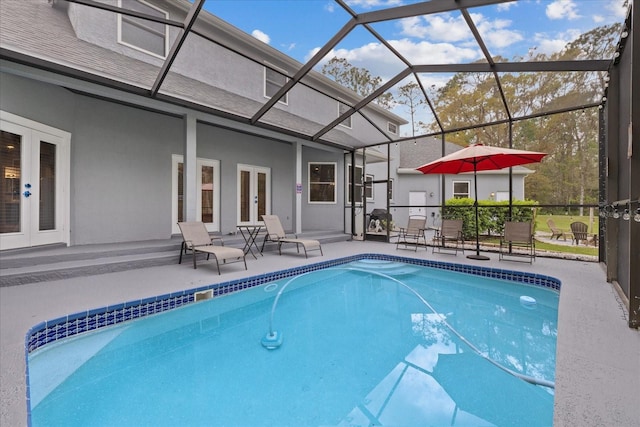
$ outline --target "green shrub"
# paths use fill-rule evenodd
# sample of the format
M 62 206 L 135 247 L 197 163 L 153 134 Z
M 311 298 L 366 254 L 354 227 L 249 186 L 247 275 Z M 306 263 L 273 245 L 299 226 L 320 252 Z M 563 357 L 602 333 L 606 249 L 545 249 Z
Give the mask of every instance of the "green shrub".
M 478 221 L 480 234 L 495 235 L 501 235 L 503 231 L 505 221 L 509 220 L 509 201 L 498 202 L 487 200 L 478 200 Z M 447 200 L 442 215 L 443 219 L 463 219 L 463 233 L 465 239 L 474 239 L 476 234 L 474 200 L 469 198 L 456 198 Z M 511 221 L 532 221 L 535 228 L 534 215 L 534 208 L 520 205 L 534 205 L 538 202 L 527 200 L 522 201 L 512 201 Z

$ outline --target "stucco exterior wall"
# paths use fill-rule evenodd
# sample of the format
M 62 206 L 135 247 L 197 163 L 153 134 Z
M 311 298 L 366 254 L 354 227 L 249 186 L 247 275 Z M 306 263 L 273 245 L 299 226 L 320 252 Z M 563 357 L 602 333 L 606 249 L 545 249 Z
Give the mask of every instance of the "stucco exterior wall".
M 197 157 L 219 160 L 221 172 L 221 232 L 225 234 L 236 231 L 237 219 L 237 172 L 238 164 L 242 164 L 270 168 L 271 178 L 271 203 L 272 213 L 279 215 L 283 226 L 287 230 L 293 229 L 293 213 L 295 190 L 294 180 L 295 176 L 295 161 L 293 145 L 289 143 L 276 141 L 236 132 L 199 122 L 197 132 L 198 142 Z
M 303 181 L 302 204 L 302 228 L 309 231 L 314 230 L 335 231 L 344 229 L 344 202 L 345 198 L 343 177 L 344 163 L 343 155 L 308 147 L 303 150 L 302 157 L 303 161 L 302 172 Z M 309 203 L 308 184 L 309 162 L 336 162 L 337 181 L 336 185 L 337 189 L 336 203 Z

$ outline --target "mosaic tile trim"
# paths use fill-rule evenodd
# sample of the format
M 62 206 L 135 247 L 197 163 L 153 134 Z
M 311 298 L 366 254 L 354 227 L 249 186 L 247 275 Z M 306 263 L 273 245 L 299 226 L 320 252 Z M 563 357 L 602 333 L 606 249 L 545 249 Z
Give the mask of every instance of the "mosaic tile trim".
M 213 289 L 214 298 L 274 281 L 363 259 L 369 259 L 400 262 L 480 276 L 545 287 L 560 292 L 561 282 L 557 279 L 549 276 L 517 271 L 402 257 L 391 255 L 370 253 L 355 255 L 261 275 L 158 296 L 85 311 L 39 323 L 31 328 L 26 335 L 25 348 L 27 354 L 32 352 L 47 344 L 82 333 L 174 309 L 195 302 L 194 293 Z

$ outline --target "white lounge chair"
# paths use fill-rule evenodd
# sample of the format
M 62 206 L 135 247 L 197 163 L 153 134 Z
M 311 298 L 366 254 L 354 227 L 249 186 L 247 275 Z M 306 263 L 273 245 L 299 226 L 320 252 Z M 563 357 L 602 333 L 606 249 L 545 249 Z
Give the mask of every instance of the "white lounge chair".
M 308 239 L 298 239 L 296 235 L 294 238 L 287 237 L 278 216 L 276 215 L 261 215 L 267 231 L 262 245 L 261 252 L 262 253 L 267 242 L 278 243 L 278 250 L 280 255 L 282 254 L 281 249 L 283 243 L 295 243 L 299 254 L 299 247 L 300 245 L 304 248 L 305 255 L 308 259 L 308 251 L 319 250 L 323 256 L 323 254 L 320 242 L 316 240 Z
M 203 222 L 179 222 L 178 225 L 181 231 L 183 238 L 183 243 L 180 252 L 179 264 L 181 263 L 183 253 L 188 250 L 192 251 L 194 269 L 197 269 L 196 260 L 197 253 L 207 253 L 207 261 L 212 254 L 215 258 L 219 276 L 220 270 L 219 262 L 228 263 L 244 261 L 245 271 L 247 268 L 245 254 L 241 249 L 221 246 L 214 246 L 213 241 L 220 238 L 212 238 Z

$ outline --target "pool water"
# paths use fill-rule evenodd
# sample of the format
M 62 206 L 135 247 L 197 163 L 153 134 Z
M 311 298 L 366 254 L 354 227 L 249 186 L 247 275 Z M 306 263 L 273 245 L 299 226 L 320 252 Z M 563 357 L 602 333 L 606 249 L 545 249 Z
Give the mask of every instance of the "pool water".
M 525 381 L 508 371 L 548 383 L 554 382 L 558 292 L 535 286 L 388 261 L 362 260 L 302 275 L 107 328 L 46 346 L 28 355 L 32 426 L 103 426 L 441 426 L 551 426 L 553 421 L 553 389 Z M 271 327 L 283 338 L 281 347 L 269 351 L 260 344 Z

